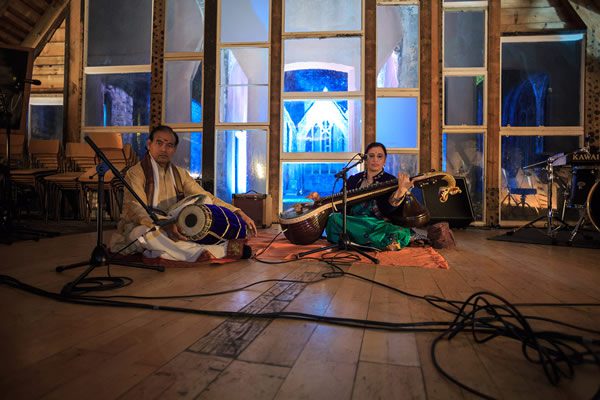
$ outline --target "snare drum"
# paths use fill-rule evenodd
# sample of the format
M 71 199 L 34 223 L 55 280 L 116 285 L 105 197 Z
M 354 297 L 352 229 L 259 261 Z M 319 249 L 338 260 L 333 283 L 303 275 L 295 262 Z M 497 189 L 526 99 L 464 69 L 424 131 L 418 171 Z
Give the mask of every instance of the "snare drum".
M 573 171 L 571 189 L 569 201 L 569 207 L 574 208 L 586 208 L 586 204 L 588 196 L 592 187 L 598 179 L 598 170 L 596 167 L 586 166 L 581 167 L 574 167 Z
M 191 241 L 202 244 L 215 244 L 223 240 L 242 239 L 246 237 L 246 224 L 239 216 L 227 208 L 215 205 L 205 204 L 192 204 L 184 207 L 179 214 L 176 223 L 181 234 L 185 236 Z

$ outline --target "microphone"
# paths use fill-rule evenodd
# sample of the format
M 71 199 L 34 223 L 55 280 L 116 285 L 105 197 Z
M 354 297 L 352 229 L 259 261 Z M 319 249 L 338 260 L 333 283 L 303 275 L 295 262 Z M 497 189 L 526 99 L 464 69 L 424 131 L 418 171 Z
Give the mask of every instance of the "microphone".
M 42 82 L 40 80 L 36 79 L 24 79 L 20 82 L 23 83 L 24 83 L 38 86 L 42 84 Z
M 368 159 L 368 155 L 365 153 L 358 153 L 359 156 L 361 160 L 366 161 Z
M 13 81 L 18 85 L 23 84 L 29 84 L 38 86 L 42 84 L 42 83 L 40 80 L 36 79 L 18 79 L 17 77 L 13 77 Z

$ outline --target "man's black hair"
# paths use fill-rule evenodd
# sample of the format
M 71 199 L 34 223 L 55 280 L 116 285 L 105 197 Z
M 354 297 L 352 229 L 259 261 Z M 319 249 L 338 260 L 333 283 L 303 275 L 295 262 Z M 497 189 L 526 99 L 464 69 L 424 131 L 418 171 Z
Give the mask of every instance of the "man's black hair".
M 153 141 L 155 133 L 158 132 L 165 132 L 170 133 L 174 136 L 175 140 L 175 145 L 177 146 L 179 142 L 179 138 L 176 132 L 170 127 L 166 125 L 159 125 L 151 130 L 149 136 L 149 141 Z

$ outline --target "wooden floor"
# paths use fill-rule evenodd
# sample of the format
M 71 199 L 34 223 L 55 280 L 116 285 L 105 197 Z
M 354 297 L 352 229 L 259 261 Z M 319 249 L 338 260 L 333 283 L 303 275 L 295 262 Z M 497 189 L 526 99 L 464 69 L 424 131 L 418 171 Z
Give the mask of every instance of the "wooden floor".
M 239 320 L 148 310 L 107 308 L 59 303 L 2 286 L 0 290 L 0 397 L 5 399 L 36 398 L 69 399 L 153 398 L 246 399 L 435 399 L 474 398 L 436 373 L 430 358 L 430 345 L 435 334 L 393 333 L 287 320 L 264 321 Z M 450 271 L 353 264 L 347 270 L 416 293 L 463 299 L 477 290 L 490 290 L 514 302 L 600 302 L 600 254 L 598 250 L 505 243 L 485 239 L 500 232 L 476 229 L 456 232 L 458 249 L 441 251 L 450 263 Z M 218 297 L 164 301 L 160 304 L 216 310 L 276 311 L 282 309 L 323 315 L 396 321 L 450 320 L 449 316 L 419 300 L 411 299 L 347 276 L 310 285 L 264 284 L 244 291 Z M 480 345 L 465 334 L 440 344 L 439 359 L 446 369 L 460 380 L 494 397 L 508 399 L 539 399 L 591 398 L 600 383 L 598 368 L 590 366 L 577 368 L 574 380 L 551 387 L 540 368 L 524 361 L 518 344 L 501 339 Z M 268 265 L 242 260 L 234 264 L 186 269 L 171 269 L 163 273 L 115 267 L 110 272 L 134 278 L 134 284 L 118 292 L 139 295 L 177 295 L 235 288 L 264 278 L 314 278 L 327 269 L 322 265 L 304 260 L 282 265 Z M 55 292 L 81 272 L 54 273 L 54 266 L 86 259 L 96 240 L 92 233 L 0 246 L 0 272 Z M 525 313 L 550 317 L 600 330 L 600 308 L 575 309 L 528 309 Z

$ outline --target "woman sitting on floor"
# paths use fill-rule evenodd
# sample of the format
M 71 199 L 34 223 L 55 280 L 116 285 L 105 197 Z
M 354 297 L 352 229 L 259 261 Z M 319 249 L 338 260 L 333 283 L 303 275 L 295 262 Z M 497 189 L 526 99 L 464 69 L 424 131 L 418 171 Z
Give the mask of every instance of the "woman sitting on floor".
M 401 172 L 398 176 L 398 189 L 390 195 L 386 194 L 377 197 L 348 207 L 347 226 L 347 232 L 351 241 L 360 245 L 373 247 L 383 250 L 399 250 L 409 244 L 411 236 L 411 229 L 398 226 L 388 222 L 388 218 L 401 204 L 406 194 L 412 185 L 408 176 Z M 348 178 L 348 190 L 367 187 L 374 184 L 394 180 L 394 176 L 384 171 L 387 154 L 387 150 L 383 144 L 375 142 L 368 145 L 365 151 L 367 158 L 365 165 L 365 170 Z M 332 213 L 329 217 L 326 227 L 327 239 L 334 244 L 339 241 L 339 236 L 342 231 L 343 217 L 341 213 Z M 307 197 L 315 200 L 319 198 L 319 193 L 313 192 Z

